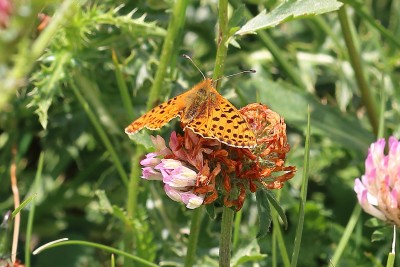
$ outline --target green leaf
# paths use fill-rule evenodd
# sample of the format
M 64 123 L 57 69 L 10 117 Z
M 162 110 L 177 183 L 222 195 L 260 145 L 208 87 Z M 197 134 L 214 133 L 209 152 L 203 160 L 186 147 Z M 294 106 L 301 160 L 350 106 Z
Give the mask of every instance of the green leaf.
M 257 234 L 257 238 L 261 238 L 267 235 L 268 232 L 272 221 L 271 214 L 271 212 L 267 195 L 265 191 L 259 190 L 256 193 L 257 205 L 259 217 L 259 230 Z
M 326 0 L 322 1 L 308 0 L 300 0 L 298 1 L 292 0 L 290 1 L 286 1 L 282 4 L 276 8 L 271 11 L 270 13 L 266 14 L 266 10 L 263 11 L 255 17 L 247 22 L 240 30 L 236 32 L 236 35 L 241 35 L 250 34 L 254 33 L 259 30 L 268 28 L 273 27 L 285 21 L 288 21 L 296 18 L 321 14 L 337 10 L 342 6 L 342 3 L 335 0 Z
M 54 98 L 60 95 L 61 91 L 61 84 L 65 79 L 68 72 L 68 67 L 71 62 L 70 61 L 72 55 L 68 52 L 62 51 L 52 56 L 48 53 L 43 56 L 41 60 L 52 62 L 47 66 L 42 65 L 41 70 L 32 75 L 32 80 L 35 85 L 34 89 L 30 94 L 32 100 L 29 105 L 30 106 L 36 107 L 35 113 L 38 115 L 41 126 L 45 129 L 47 128 L 48 118 L 48 111 L 53 102 Z M 54 59 L 50 59 L 50 57 L 54 57 Z
M 372 219 L 368 219 L 365 223 L 365 226 L 373 228 L 379 227 L 383 227 L 387 225 L 387 223 L 386 225 L 383 221 L 376 219 L 378 218 L 370 218 Z
M 150 138 L 150 136 L 148 133 L 141 131 L 143 132 L 136 132 L 138 133 L 128 135 L 131 140 L 135 141 L 135 143 L 139 144 L 144 146 L 146 150 L 153 148 L 154 146 Z
M 393 225 L 392 225 L 387 224 L 382 227 L 374 231 L 371 236 L 371 241 L 373 242 L 382 241 L 386 241 L 391 240 L 392 237 L 393 239 Z
M 265 255 L 260 253 L 260 248 L 258 243 L 254 238 L 252 242 L 251 242 L 245 247 L 238 249 L 236 253 L 234 254 L 232 258 L 231 263 L 233 266 L 243 266 L 244 263 L 249 262 L 258 262 L 267 257 L 266 253 Z
M 388 233 L 383 232 L 382 229 L 378 229 L 380 230 L 375 230 L 372 235 L 371 237 L 371 241 L 373 242 L 382 241 L 386 239 L 386 234 Z
M 272 191 L 268 190 L 265 190 L 266 195 L 269 201 L 273 206 L 278 213 L 284 224 L 285 228 L 286 230 L 288 226 L 288 223 L 286 215 L 283 209 L 278 201 Z

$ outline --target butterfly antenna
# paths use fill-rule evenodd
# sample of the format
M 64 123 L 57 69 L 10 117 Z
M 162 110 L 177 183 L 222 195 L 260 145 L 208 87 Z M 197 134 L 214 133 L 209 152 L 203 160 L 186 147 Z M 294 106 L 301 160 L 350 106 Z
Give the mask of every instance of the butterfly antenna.
M 182 55 L 182 56 L 187 59 L 191 61 L 192 63 L 198 70 L 201 74 L 203 77 L 205 81 L 206 79 L 206 78 L 202 71 L 200 69 L 194 62 L 191 57 L 185 54 Z
M 256 73 L 256 70 L 252 69 L 248 70 L 244 70 L 237 73 L 231 74 L 232 75 L 223 76 L 213 81 L 216 82 L 224 78 L 228 78 L 234 76 L 245 73 Z

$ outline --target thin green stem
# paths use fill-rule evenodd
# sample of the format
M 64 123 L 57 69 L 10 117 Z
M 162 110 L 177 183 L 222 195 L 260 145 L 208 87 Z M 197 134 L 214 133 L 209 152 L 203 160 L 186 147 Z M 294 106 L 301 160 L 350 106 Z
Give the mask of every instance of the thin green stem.
M 228 47 L 227 41 L 229 37 L 228 16 L 228 0 L 220 0 L 219 5 L 218 18 L 219 28 L 217 40 L 217 52 L 213 76 L 213 80 L 223 76 L 224 70 L 224 63 L 226 58 Z M 234 215 L 234 211 L 224 206 L 222 214 L 221 231 L 220 243 L 219 252 L 219 267 L 226 267 L 230 266 L 232 234 L 233 219 Z M 218 84 L 216 86 L 218 89 Z
M 380 107 L 379 118 L 379 122 L 378 133 L 377 138 L 384 138 L 385 134 L 385 118 L 384 114 L 385 112 L 386 96 L 384 88 L 384 79 L 382 79 L 382 85 L 380 91 Z
M 220 242 L 219 259 L 219 266 L 222 267 L 229 267 L 230 265 L 231 251 L 231 243 L 232 231 L 234 212 L 233 210 L 229 208 L 224 206 L 223 209 L 222 215 L 221 230 Z
M 31 253 L 31 239 L 32 235 L 33 223 L 35 212 L 35 206 L 36 208 L 35 202 L 33 202 L 29 211 L 26 234 L 25 249 L 25 265 L 26 267 L 30 267 Z M 44 159 L 44 152 L 41 152 L 40 156 L 39 157 L 38 165 L 35 177 L 34 184 L 34 191 L 39 190 L 39 186 L 41 182 L 42 174 Z
M 116 79 L 118 86 L 119 91 L 123 105 L 124 109 L 127 113 L 127 117 L 130 118 L 134 118 L 134 111 L 133 106 L 129 92 L 128 88 L 125 82 L 117 56 L 114 50 L 112 50 L 112 59 L 114 64 Z
M 234 220 L 233 238 L 233 249 L 237 248 L 239 242 L 240 232 L 240 227 L 243 211 L 243 209 L 239 210 L 241 211 L 236 212 L 235 221 Z
M 138 257 L 117 249 L 107 246 L 96 243 L 84 241 L 76 240 L 72 240 L 68 241 L 64 241 L 49 245 L 44 245 L 46 246 L 34 251 L 34 255 L 40 253 L 45 250 L 61 246 L 70 245 L 76 245 L 83 246 L 92 247 L 115 254 L 123 256 L 128 258 L 138 263 L 142 266 L 157 267 L 158 265 Z
M 171 65 L 173 55 L 177 53 L 178 49 L 178 44 L 177 40 L 181 33 L 185 20 L 186 9 L 189 1 L 187 0 L 177 0 L 174 7 L 171 19 L 169 24 L 167 34 L 163 46 L 160 58 L 159 67 L 158 67 L 154 82 L 150 90 L 149 94 L 149 98 L 147 104 L 147 109 L 151 109 L 156 102 L 160 94 L 162 84 L 165 78 L 167 72 L 167 68 Z
M 115 258 L 114 254 L 111 254 L 111 267 L 115 267 Z
M 305 145 L 305 150 L 303 168 L 303 173 L 301 191 L 301 196 L 299 208 L 299 217 L 296 230 L 296 234 L 294 242 L 294 246 L 292 255 L 291 264 L 290 266 L 293 267 L 297 266 L 298 259 L 300 251 L 303 228 L 305 215 L 305 208 L 307 195 L 308 185 L 309 166 L 310 146 L 311 123 L 310 120 L 310 107 L 308 107 L 308 119 L 306 136 Z
M 139 190 L 138 191 L 141 173 L 140 160 L 144 152 L 144 148 L 138 144 L 134 149 L 135 150 L 132 158 L 131 159 L 131 170 L 129 178 L 129 182 L 127 194 L 126 208 L 127 212 L 128 218 L 133 219 L 137 216 L 137 206 Z M 131 223 L 127 223 L 123 226 L 125 227 L 124 244 L 126 251 L 133 251 L 136 244 L 134 243 L 135 237 L 135 232 L 133 227 Z M 124 261 L 124 266 L 136 266 L 130 261 Z M 131 222 L 131 220 L 128 221 Z
M 144 152 L 144 148 L 141 146 L 136 146 L 135 149 L 134 154 L 131 160 L 132 164 L 131 168 L 131 172 L 129 180 L 128 194 L 127 203 L 127 211 L 128 215 L 132 218 L 134 218 L 136 214 L 137 202 L 139 184 L 140 179 L 139 178 L 141 175 L 141 167 L 139 163 L 142 156 Z
M 85 111 L 99 136 L 110 155 L 121 178 L 126 187 L 129 185 L 129 181 L 128 176 L 124 169 L 122 164 L 111 142 L 103 128 L 98 118 L 90 107 L 88 103 L 83 96 L 73 81 L 70 85 L 75 95 Z M 91 87 L 87 83 L 84 77 L 76 73 L 76 80 L 80 88 L 85 88 L 85 90 L 89 90 L 87 89 Z
M 361 212 L 361 206 L 357 204 L 353 210 L 353 211 L 347 224 L 343 234 L 338 244 L 334 254 L 330 263 L 328 266 L 338 266 L 338 263 L 343 252 L 353 232 L 357 222 L 359 219 Z
M 139 162 L 141 157 L 144 152 L 144 148 L 139 145 L 134 148 L 135 150 L 131 159 L 131 170 L 129 178 L 129 184 L 127 189 L 127 193 L 126 208 L 128 217 L 132 219 L 136 216 L 137 205 L 138 191 L 141 171 Z M 133 106 L 127 85 L 122 74 L 121 69 L 116 53 L 112 50 L 112 57 L 115 69 L 115 72 L 117 83 L 124 109 L 126 112 L 128 118 L 134 118 L 134 111 Z M 134 246 L 134 232 L 131 224 L 127 223 L 125 226 L 125 249 L 132 250 Z M 129 265 L 129 263 L 125 261 L 125 265 Z
M 395 259 L 395 255 L 396 239 L 396 235 L 397 235 L 396 231 L 396 227 L 397 226 L 393 225 L 393 234 L 392 249 L 388 256 L 386 267 L 393 267 L 394 265 Z
M 271 253 L 272 263 L 271 267 L 276 267 L 278 266 L 277 261 L 277 231 L 274 226 L 273 228 L 271 242 Z
M 277 266 L 277 259 L 276 244 L 278 245 L 283 263 L 285 267 L 289 267 L 290 265 L 290 260 L 287 251 L 282 233 L 281 228 L 279 221 L 279 216 L 278 212 L 274 209 L 273 208 L 271 212 L 273 224 L 273 245 L 275 249 L 272 253 L 273 261 L 274 262 L 273 266 Z M 281 193 L 280 189 L 278 192 L 277 190 L 276 197 L 278 201 L 279 201 Z
M 227 40 L 229 39 L 228 16 L 228 0 L 220 0 L 219 2 L 218 23 L 219 28 L 217 40 L 217 52 L 214 70 L 213 79 L 221 78 L 224 74 L 224 65 L 227 53 L 228 47 Z M 218 84 L 216 87 L 218 88 Z
M 365 77 L 360 56 L 355 46 L 354 41 L 350 27 L 348 16 L 346 11 L 346 7 L 347 6 L 343 5 L 338 12 L 340 24 L 342 29 L 343 35 L 346 45 L 348 51 L 350 62 L 354 71 L 356 80 L 361 94 L 362 100 L 366 108 L 368 118 L 372 127 L 374 134 L 377 135 L 378 133 L 378 117 L 376 112 L 374 100 L 372 97 L 371 90 L 368 85 Z
M 196 253 L 198 241 L 198 239 L 200 231 L 203 212 L 204 208 L 200 207 L 192 211 L 191 225 L 188 246 L 186 255 L 185 260 L 185 267 L 189 267 L 193 266 L 196 258 Z
M 393 253 L 389 253 L 387 261 L 386 267 L 392 267 L 394 266 L 395 258 L 395 254 Z
M 277 242 L 280 252 L 281 256 L 281 260 L 282 260 L 285 267 L 289 267 L 290 265 L 290 260 L 287 251 L 282 233 L 279 222 L 278 217 L 278 215 L 276 211 L 274 211 L 272 217 L 274 227 L 275 235 L 276 233 Z

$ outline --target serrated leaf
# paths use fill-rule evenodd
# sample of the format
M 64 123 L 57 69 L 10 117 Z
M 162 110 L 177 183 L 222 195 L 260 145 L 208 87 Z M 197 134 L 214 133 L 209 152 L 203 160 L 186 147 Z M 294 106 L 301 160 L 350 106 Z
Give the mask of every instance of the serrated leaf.
M 291 20 L 300 17 L 313 16 L 333 11 L 338 10 L 343 4 L 335 0 L 326 0 L 322 1 L 310 0 L 300 0 L 298 1 L 293 0 L 289 1 L 286 1 L 282 4 L 267 14 L 265 10 L 252 19 L 247 22 L 235 35 L 241 35 L 250 34 L 254 33 L 259 30 L 268 28 L 273 27 L 285 21 Z
M 284 211 L 280 205 L 278 201 L 275 197 L 275 196 L 272 191 L 268 190 L 265 190 L 266 195 L 269 201 L 278 213 L 284 224 L 286 230 L 288 226 L 288 223 L 287 218 Z
M 32 98 L 32 99 L 28 106 L 36 107 L 35 113 L 39 116 L 39 121 L 42 127 L 45 129 L 47 128 L 48 118 L 48 111 L 52 104 L 54 98 L 60 94 L 60 84 L 66 79 L 67 68 L 70 61 L 71 55 L 65 52 L 60 52 L 59 54 L 53 55 L 54 59 L 51 59 L 51 56 L 47 55 L 43 56 L 41 60 L 52 62 L 48 67 L 42 65 L 42 69 L 38 71 L 32 75 L 32 80 L 36 87 L 29 94 Z
M 257 238 L 261 238 L 267 235 L 268 232 L 272 221 L 271 214 L 271 212 L 267 195 L 265 192 L 266 191 L 258 190 L 256 193 L 257 204 L 259 220 L 259 229 L 257 234 Z

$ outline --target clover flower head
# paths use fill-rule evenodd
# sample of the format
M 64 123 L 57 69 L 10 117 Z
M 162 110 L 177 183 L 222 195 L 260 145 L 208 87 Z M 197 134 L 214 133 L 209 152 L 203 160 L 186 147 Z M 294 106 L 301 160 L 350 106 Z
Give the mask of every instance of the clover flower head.
M 380 139 L 376 142 L 371 144 L 365 163 L 365 174 L 355 180 L 355 184 L 354 189 L 357 195 L 358 200 L 364 211 L 377 218 L 400 227 L 400 200 L 399 196 L 400 188 L 400 142 L 394 137 L 390 137 L 388 144 L 388 154 L 385 156 L 385 139 Z
M 220 198 L 224 205 L 239 210 L 243 205 L 247 194 L 260 190 L 280 189 L 286 181 L 293 177 L 296 171 L 295 166 L 285 166 L 285 158 L 290 149 L 286 135 L 286 124 L 281 116 L 264 105 L 258 104 L 250 104 L 239 111 L 246 120 L 250 128 L 254 133 L 257 139 L 257 145 L 254 149 L 233 147 L 223 144 L 216 139 L 204 138 L 196 134 L 191 129 L 186 129 L 183 136 L 172 131 L 168 148 L 162 136 L 152 137 L 155 148 L 155 152 L 150 153 L 140 162 L 143 167 L 142 177 L 148 180 L 163 180 L 165 193 L 173 200 L 184 203 L 186 207 L 192 209 L 204 205 L 212 203 Z
M 184 203 L 187 208 L 193 209 L 198 207 L 203 204 L 205 194 L 198 194 L 194 193 L 194 187 L 196 183 L 198 174 L 192 169 L 186 166 L 187 164 L 184 160 L 187 156 L 184 150 L 179 146 L 178 137 L 174 131 L 171 136 L 170 146 L 175 149 L 172 151 L 166 146 L 165 141 L 161 136 L 151 137 L 153 143 L 157 151 L 146 154 L 148 155 L 139 163 L 143 166 L 142 171 L 142 178 L 149 180 L 158 180 L 163 181 L 166 194 L 173 200 Z

